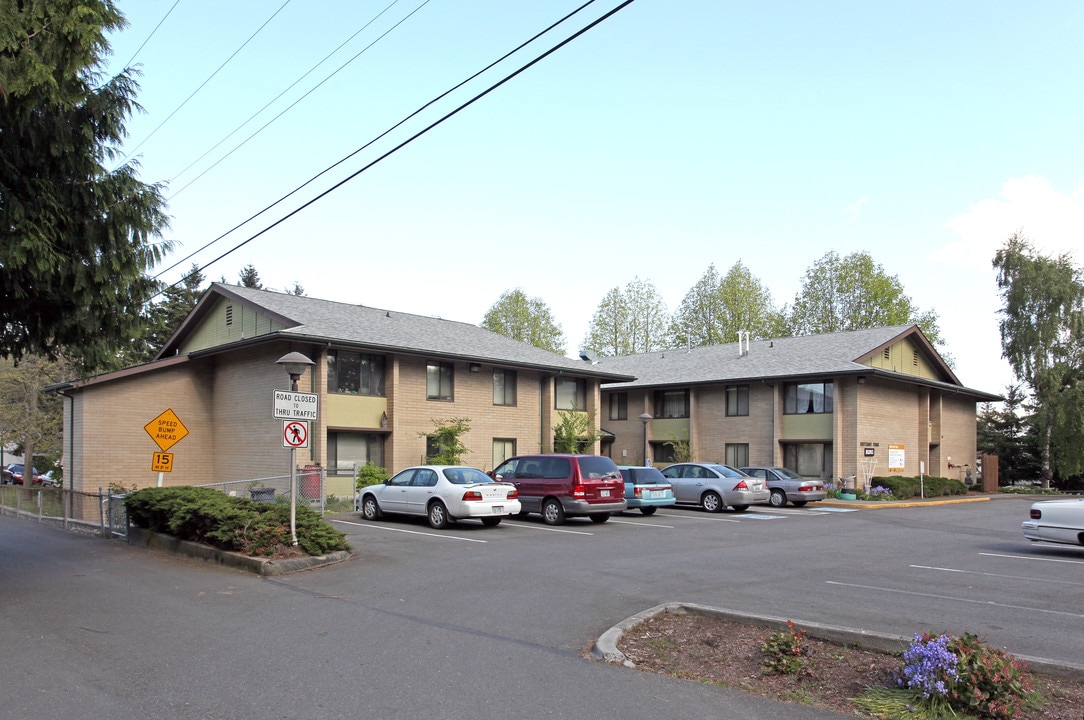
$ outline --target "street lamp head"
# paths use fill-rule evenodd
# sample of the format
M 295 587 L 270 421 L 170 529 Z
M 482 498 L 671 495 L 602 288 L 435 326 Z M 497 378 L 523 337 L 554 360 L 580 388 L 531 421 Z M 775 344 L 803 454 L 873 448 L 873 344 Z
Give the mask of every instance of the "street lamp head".
M 315 365 L 313 361 L 302 353 L 296 351 L 286 354 L 275 362 L 281 365 L 292 378 L 299 378 L 305 371 L 309 367 Z
M 653 420 L 653 416 L 645 411 L 639 417 L 642 423 L 646 425 L 649 421 Z

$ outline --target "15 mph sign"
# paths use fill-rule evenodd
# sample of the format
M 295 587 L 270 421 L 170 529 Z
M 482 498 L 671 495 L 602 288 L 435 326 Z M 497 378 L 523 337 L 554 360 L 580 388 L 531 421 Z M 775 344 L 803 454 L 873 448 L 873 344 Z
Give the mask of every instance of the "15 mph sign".
M 282 419 L 303 420 L 316 420 L 318 416 L 318 395 L 314 393 L 305 393 L 274 390 L 274 417 Z

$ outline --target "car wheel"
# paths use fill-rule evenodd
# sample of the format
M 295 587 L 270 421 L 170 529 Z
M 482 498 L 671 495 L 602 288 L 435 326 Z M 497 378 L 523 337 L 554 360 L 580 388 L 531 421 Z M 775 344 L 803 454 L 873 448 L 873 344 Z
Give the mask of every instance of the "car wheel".
M 482 517 L 481 520 L 482 524 L 487 527 L 494 527 L 500 524 L 502 517 Z
M 601 524 L 607 522 L 610 517 L 610 513 L 592 513 L 589 517 L 593 522 L 597 524 Z
M 808 501 L 792 501 L 792 504 L 796 507 L 802 507 L 806 505 Z
M 439 501 L 435 501 L 429 506 L 428 513 L 428 518 L 430 526 L 435 529 L 442 529 L 447 527 L 451 521 L 446 508 L 443 503 Z
M 544 522 L 549 525 L 562 525 L 565 521 L 565 514 L 563 508 L 558 500 L 554 499 L 548 499 L 543 504 L 541 508 L 541 514 Z
M 769 504 L 773 507 L 779 508 L 783 507 L 787 504 L 787 500 L 785 494 L 782 490 L 772 489 L 770 495 Z
M 367 520 L 374 521 L 380 519 L 382 516 L 382 512 L 374 496 L 368 495 L 362 499 L 362 511 L 363 517 Z
M 749 505 L 735 505 L 731 506 L 732 510 L 737 513 L 741 513 L 746 511 L 749 509 Z
M 648 516 L 652 515 L 656 512 L 657 508 L 653 507 L 643 507 L 639 509 L 643 515 Z
M 701 504 L 706 511 L 712 513 L 717 513 L 722 511 L 725 506 L 720 496 L 715 491 L 708 491 L 701 497 Z

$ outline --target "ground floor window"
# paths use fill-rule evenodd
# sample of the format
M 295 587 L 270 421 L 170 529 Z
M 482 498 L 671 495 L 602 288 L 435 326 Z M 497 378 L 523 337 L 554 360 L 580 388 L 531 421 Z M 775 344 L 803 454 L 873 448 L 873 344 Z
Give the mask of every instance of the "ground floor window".
M 328 464 L 329 472 L 336 475 L 352 473 L 354 467 L 360 467 L 369 462 L 384 468 L 384 434 L 341 431 L 328 432 Z
M 510 439 L 494 438 L 492 448 L 492 467 L 495 468 L 509 458 L 515 456 L 516 452 L 516 443 L 515 439 Z
M 651 454 L 651 458 L 654 464 L 669 464 L 677 461 L 675 452 L 674 443 L 667 441 L 650 441 Z
M 791 443 L 784 445 L 784 466 L 789 469 L 805 477 L 829 479 L 834 477 L 832 443 Z
M 727 443 L 725 446 L 725 464 L 729 465 L 736 468 L 747 466 L 749 465 L 749 445 L 746 443 Z

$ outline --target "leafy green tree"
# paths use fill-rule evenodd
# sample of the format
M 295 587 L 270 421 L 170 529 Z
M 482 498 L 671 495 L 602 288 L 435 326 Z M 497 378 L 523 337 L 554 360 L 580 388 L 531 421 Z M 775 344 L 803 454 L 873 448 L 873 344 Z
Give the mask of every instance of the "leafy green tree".
M 572 411 L 558 411 L 558 423 L 554 427 L 554 453 L 578 453 L 590 446 L 601 437 L 601 431 L 596 427 L 594 414 L 577 411 L 573 409 Z
M 17 365 L 9 360 L 0 361 L 0 435 L 6 443 L 11 442 L 22 447 L 27 467 L 35 467 L 32 458 L 39 454 L 56 454 L 60 451 L 63 428 L 62 401 L 57 394 L 41 392 L 44 387 L 63 380 L 73 372 L 71 364 L 63 360 L 52 360 L 31 354 L 23 358 Z M 38 469 L 44 473 L 47 469 L 38 465 Z
M 139 311 L 157 288 L 147 273 L 170 247 L 169 243 L 151 241 L 167 226 L 160 186 L 140 183 L 132 163 L 110 171 L 104 167 L 125 135 L 125 122 L 135 106 L 136 85 L 129 70 L 101 83 L 100 67 L 109 50 L 106 34 L 124 27 L 124 19 L 110 0 L 43 0 L 0 4 L 0 268 L 0 357 L 18 359 L 35 354 L 56 358 L 63 353 L 90 368 L 103 366 L 116 348 L 141 335 L 144 318 Z
M 614 288 L 607 292 L 593 315 L 583 346 L 604 356 L 613 356 L 647 352 L 666 348 L 666 333 L 669 322 L 669 316 L 665 303 L 652 283 L 636 277 L 622 289 Z
M 480 326 L 491 331 L 535 346 L 559 354 L 564 354 L 566 341 L 561 327 L 555 320 L 548 306 L 540 299 L 526 296 L 520 288 L 504 292 L 494 305 L 488 309 Z
M 1016 232 L 997 252 L 993 261 L 1003 305 L 999 312 L 1003 355 L 1009 362 L 1016 376 L 1029 387 L 1035 404 L 1035 422 L 1042 438 L 1041 476 L 1044 487 L 1049 487 L 1053 474 L 1076 475 L 1084 471 L 1084 425 L 1081 408 L 1084 401 L 1084 278 L 1067 253 L 1052 259 L 1037 252 L 1026 237 Z
M 770 292 L 739 259 L 722 278 L 712 264 L 685 297 L 675 313 L 670 329 L 671 346 L 696 346 L 718 344 L 738 341 L 740 332 L 748 332 L 752 338 L 777 337 L 786 334 L 782 313 L 776 309 Z
M 168 340 L 194 308 L 204 291 L 202 287 L 205 278 L 197 264 L 193 263 L 188 273 L 178 282 L 166 288 L 163 292 L 163 299 L 151 307 L 149 313 L 149 327 L 145 343 L 145 356 L 136 360 L 149 361 L 163 348 Z
M 915 323 L 935 346 L 944 346 L 936 311 L 921 311 L 905 293 L 897 276 L 888 274 L 866 251 L 857 251 L 843 258 L 833 251 L 829 251 L 805 272 L 802 288 L 796 296 L 787 320 L 791 334 L 800 335 L 836 332 Z
M 428 439 L 429 445 L 433 448 L 433 452 L 427 454 L 426 461 L 431 464 L 448 465 L 457 465 L 462 463 L 462 457 L 470 450 L 462 443 L 462 436 L 470 430 L 470 419 L 462 417 L 457 417 L 444 420 L 433 420 L 435 430 L 431 432 L 418 434 Z

